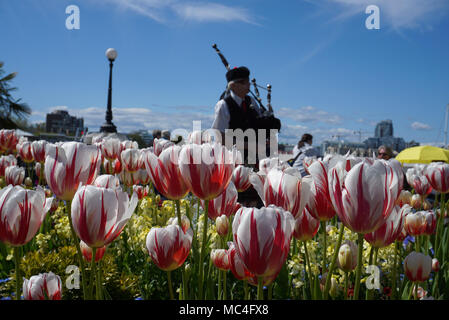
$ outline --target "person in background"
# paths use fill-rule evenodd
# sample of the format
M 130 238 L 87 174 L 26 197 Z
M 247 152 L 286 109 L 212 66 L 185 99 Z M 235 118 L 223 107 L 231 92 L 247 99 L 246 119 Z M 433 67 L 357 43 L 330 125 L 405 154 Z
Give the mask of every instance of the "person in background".
M 300 171 L 302 178 L 307 174 L 303 165 L 303 161 L 305 157 L 310 157 L 317 156 L 316 150 L 312 147 L 313 137 L 311 134 L 305 133 L 300 140 L 293 150 L 293 156 L 294 162 L 292 166 Z
M 388 160 L 392 158 L 393 156 L 393 152 L 391 148 L 387 146 L 383 145 L 381 145 L 378 149 L 378 154 L 377 158 L 380 159 Z
M 170 137 L 171 135 L 169 130 L 163 130 L 161 133 L 161 138 L 166 140 L 170 140 Z

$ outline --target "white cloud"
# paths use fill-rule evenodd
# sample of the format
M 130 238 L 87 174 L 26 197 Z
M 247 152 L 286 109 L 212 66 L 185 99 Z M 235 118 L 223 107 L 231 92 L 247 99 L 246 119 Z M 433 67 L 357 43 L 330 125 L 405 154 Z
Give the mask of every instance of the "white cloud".
M 432 130 L 432 128 L 427 124 L 419 122 L 416 121 L 411 124 L 412 129 L 417 130 Z
M 104 2 L 116 4 L 120 9 L 129 10 L 161 23 L 167 23 L 172 21 L 176 17 L 181 18 L 187 21 L 204 22 L 225 22 L 238 21 L 246 23 L 256 24 L 253 18 L 247 9 L 239 7 L 234 7 L 212 2 L 202 1 L 188 2 L 177 0 L 103 0 Z
M 339 10 L 337 15 L 333 21 L 341 21 L 359 14 L 361 18 L 368 17 L 365 12 L 366 7 L 370 5 L 377 5 L 380 10 L 380 26 L 382 30 L 383 25 L 387 25 L 398 32 L 401 29 L 413 29 L 425 27 L 427 30 L 431 30 L 433 24 L 449 13 L 449 2 L 446 0 L 359 0 L 320 0 L 319 3 L 335 4 Z M 325 9 L 329 10 L 329 6 Z M 313 1 L 308 2 L 313 3 Z

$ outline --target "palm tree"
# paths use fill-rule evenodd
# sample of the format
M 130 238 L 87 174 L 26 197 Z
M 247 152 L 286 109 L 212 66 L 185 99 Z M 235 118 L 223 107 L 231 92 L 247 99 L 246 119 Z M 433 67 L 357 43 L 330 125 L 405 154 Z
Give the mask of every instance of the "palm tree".
M 9 74 L 2 78 L 1 78 L 5 73 L 3 69 L 4 63 L 0 61 L 0 128 L 15 129 L 20 127 L 17 121 L 22 120 L 27 116 L 31 114 L 31 108 L 25 103 L 20 103 L 21 99 L 15 99 L 11 96 L 11 92 L 16 90 L 16 88 L 10 86 L 10 81 L 16 77 L 17 73 L 15 72 Z

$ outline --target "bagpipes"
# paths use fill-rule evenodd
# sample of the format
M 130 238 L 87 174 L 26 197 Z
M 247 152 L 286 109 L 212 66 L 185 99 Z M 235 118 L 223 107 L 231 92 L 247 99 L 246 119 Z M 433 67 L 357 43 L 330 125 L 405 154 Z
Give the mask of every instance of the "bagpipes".
M 254 87 L 255 94 L 250 90 L 251 95 L 252 95 L 259 105 L 262 111 L 261 115 L 257 119 L 257 129 L 275 129 L 279 131 L 281 128 L 281 122 L 278 118 L 274 117 L 273 110 L 271 103 L 271 98 L 272 86 L 268 83 L 266 88 L 261 86 L 256 83 L 256 79 L 254 77 L 251 81 Z M 211 45 L 215 50 L 219 56 L 227 71 L 231 70 L 230 69 L 229 63 L 218 48 L 216 44 Z M 263 105 L 258 88 L 263 89 L 267 91 L 267 105 L 268 109 Z M 229 93 L 229 89 L 228 88 L 220 95 L 220 100 L 225 98 Z

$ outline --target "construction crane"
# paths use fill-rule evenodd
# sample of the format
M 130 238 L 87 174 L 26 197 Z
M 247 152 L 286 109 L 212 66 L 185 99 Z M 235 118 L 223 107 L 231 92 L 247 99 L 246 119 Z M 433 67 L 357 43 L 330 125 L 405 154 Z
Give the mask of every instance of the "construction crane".
M 367 133 L 371 133 L 367 131 L 362 131 L 360 128 L 358 131 L 354 131 L 353 134 L 358 134 L 359 136 L 359 143 L 363 142 L 362 141 L 362 134 Z

